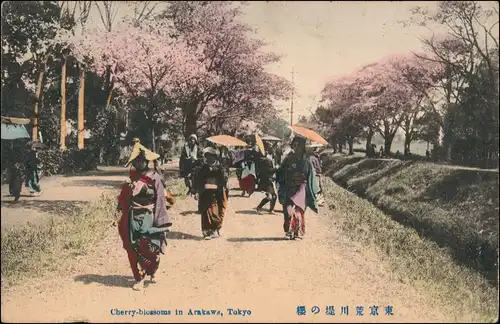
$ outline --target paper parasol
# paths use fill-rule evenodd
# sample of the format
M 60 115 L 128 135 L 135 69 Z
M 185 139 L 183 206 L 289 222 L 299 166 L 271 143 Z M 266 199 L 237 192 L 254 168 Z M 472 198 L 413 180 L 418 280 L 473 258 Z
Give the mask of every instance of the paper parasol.
M 263 155 L 265 154 L 265 150 L 263 142 L 260 136 L 256 134 L 255 137 L 256 143 L 260 150 Z
M 234 146 L 236 147 L 241 146 L 245 147 L 248 144 L 234 137 L 227 135 L 215 135 L 217 136 L 212 136 L 205 139 L 213 143 L 225 146 Z
M 303 137 L 312 141 L 313 142 L 319 143 L 324 145 L 328 145 L 328 142 L 322 137 L 314 131 L 301 126 L 293 125 L 292 126 L 288 126 L 293 132 Z

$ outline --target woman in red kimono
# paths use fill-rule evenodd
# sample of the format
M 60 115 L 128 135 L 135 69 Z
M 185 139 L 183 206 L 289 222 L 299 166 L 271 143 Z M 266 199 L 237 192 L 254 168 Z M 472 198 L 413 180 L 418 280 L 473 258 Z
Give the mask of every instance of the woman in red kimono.
M 155 274 L 158 268 L 160 260 L 160 253 L 164 254 L 167 242 L 165 234 L 172 223 L 167 211 L 167 206 L 165 198 L 165 191 L 162 176 L 154 169 L 149 169 L 148 163 L 160 157 L 137 142 L 126 166 L 133 164 L 130 173 L 130 182 L 123 186 L 120 194 L 118 207 L 122 212 L 121 218 L 118 224 L 119 233 L 128 256 L 135 282 L 133 290 L 142 290 L 146 274 L 150 276 L 151 282 L 155 282 Z

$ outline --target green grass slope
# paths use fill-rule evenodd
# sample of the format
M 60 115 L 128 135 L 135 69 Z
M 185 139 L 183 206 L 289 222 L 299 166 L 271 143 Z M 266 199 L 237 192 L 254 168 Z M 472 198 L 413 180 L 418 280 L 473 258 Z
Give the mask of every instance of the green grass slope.
M 449 166 L 423 162 L 405 161 L 385 159 L 367 159 L 358 157 L 332 156 L 324 159 L 324 170 L 337 183 L 371 202 L 398 222 L 414 229 L 420 236 L 428 238 L 447 250 L 459 262 L 479 271 L 491 281 L 496 283 L 498 267 L 499 203 L 498 171 L 482 170 Z

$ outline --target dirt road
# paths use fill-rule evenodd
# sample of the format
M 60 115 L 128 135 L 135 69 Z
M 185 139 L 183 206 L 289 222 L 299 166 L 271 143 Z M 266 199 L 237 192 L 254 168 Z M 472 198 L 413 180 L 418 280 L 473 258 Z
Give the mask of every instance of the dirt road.
M 38 197 L 31 197 L 27 188 L 23 187 L 22 196 L 18 202 L 14 202 L 9 193 L 7 184 L 2 184 L 1 207 L 1 225 L 3 229 L 29 222 L 35 222 L 42 221 L 49 214 L 59 215 L 63 217 L 67 215 L 69 211 L 79 208 L 81 205 L 98 198 L 101 194 L 109 192 L 116 192 L 126 179 L 127 173 L 127 169 L 123 167 L 106 167 L 100 166 L 96 171 L 90 172 L 80 176 L 52 176 L 41 179 L 42 194 Z M 162 166 L 168 172 L 176 172 L 177 164 L 177 160 Z
M 259 215 L 251 211 L 262 197 L 259 192 L 250 198 L 232 196 L 220 239 L 209 241 L 200 240 L 200 216 L 193 213 L 197 203 L 191 199 L 179 200 L 172 212 L 175 221 L 169 241 L 168 253 L 162 258 L 157 283 L 148 285 L 141 293 L 130 289 L 133 282 L 127 258 L 114 228 L 96 253 L 79 260 L 69 272 L 54 274 L 53 278 L 20 284 L 15 290 L 2 294 L 2 320 L 9 322 L 85 321 L 104 322 L 251 322 L 261 321 L 282 322 L 312 321 L 323 322 L 399 322 L 444 321 L 449 320 L 430 299 L 412 287 L 394 281 L 379 257 L 341 236 L 335 229 L 335 215 L 325 209 L 318 214 L 307 212 L 307 237 L 301 241 L 284 241 L 282 230 L 282 215 Z M 189 315 L 189 309 L 220 310 L 222 315 Z M 140 310 L 169 310 L 171 315 L 138 315 Z M 325 315 L 325 306 L 335 307 L 335 315 Z M 117 311 L 137 310 L 137 314 L 115 315 Z M 305 306 L 306 315 L 297 315 L 297 306 Z M 341 306 L 349 306 L 349 316 L 341 315 Z M 356 306 L 364 306 L 364 316 L 356 315 Z M 378 306 L 378 316 L 370 315 L 370 306 Z M 392 306 L 393 315 L 385 315 L 385 306 Z M 319 306 L 319 314 L 311 314 L 312 306 Z M 248 310 L 235 315 L 227 309 Z M 176 309 L 184 311 L 184 315 L 176 315 Z M 231 195 L 238 195 L 239 191 L 232 190 Z

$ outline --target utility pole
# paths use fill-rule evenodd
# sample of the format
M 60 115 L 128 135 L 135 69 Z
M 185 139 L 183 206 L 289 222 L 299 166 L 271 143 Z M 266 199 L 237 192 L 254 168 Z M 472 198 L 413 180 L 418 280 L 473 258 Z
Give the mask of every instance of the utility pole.
M 292 73 L 291 71 L 292 77 L 292 91 L 291 100 L 290 117 L 290 125 L 293 125 L 293 108 L 294 90 L 294 67 L 292 67 Z

